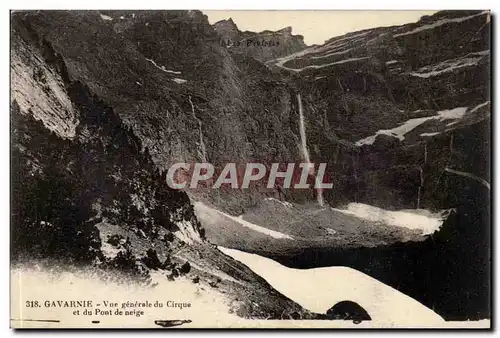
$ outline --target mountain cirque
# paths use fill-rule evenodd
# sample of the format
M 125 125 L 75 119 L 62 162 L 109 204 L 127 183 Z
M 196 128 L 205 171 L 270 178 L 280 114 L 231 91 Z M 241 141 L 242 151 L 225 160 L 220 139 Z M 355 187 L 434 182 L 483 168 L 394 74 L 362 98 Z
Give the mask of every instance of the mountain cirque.
M 365 237 L 350 233 L 337 242 L 363 247 L 413 240 L 414 244 L 435 249 L 430 242 L 436 237 L 444 246 L 477 244 L 477 269 L 470 269 L 481 281 L 489 272 L 479 267 L 487 265 L 489 230 L 483 228 L 489 218 L 490 116 L 490 13 L 475 11 L 443 11 L 402 26 L 374 28 L 335 37 L 318 46 L 306 46 L 301 35 L 292 35 L 289 27 L 276 32 L 241 32 L 230 18 L 211 25 L 201 11 L 36 11 L 12 13 L 11 37 L 13 240 L 14 257 L 48 257 L 128 271 L 148 281 L 149 270 L 162 269 L 174 280 L 180 275 L 198 276 L 202 283 L 219 285 L 229 298 L 241 300 L 236 310 L 240 316 L 264 318 L 317 317 L 273 290 L 264 280 L 213 247 L 215 228 L 202 228 L 193 208 L 193 201 L 202 202 L 232 216 L 241 214 L 257 223 L 266 198 L 281 198 L 278 190 L 173 191 L 165 186 L 165 171 L 172 163 L 205 161 L 221 167 L 228 162 L 295 162 L 302 159 L 297 94 L 301 95 L 311 161 L 326 163 L 335 187 L 324 194 L 325 202 L 335 208 L 351 202 L 364 203 L 389 210 L 415 209 L 472 211 L 459 229 L 447 224 L 436 235 L 415 239 L 414 233 L 397 229 L 381 235 L 378 229 L 364 230 Z M 301 204 L 315 200 L 315 191 L 287 191 L 286 202 Z M 293 230 L 305 237 L 316 236 L 324 220 L 313 218 L 318 228 L 308 234 L 307 224 L 294 224 Z M 255 45 L 247 41 L 274 41 L 273 46 Z M 210 271 L 215 266 L 224 272 L 224 279 Z M 268 242 L 262 252 L 279 256 L 285 251 L 268 252 Z M 437 256 L 424 256 L 422 264 L 435 260 Z M 372 230 L 377 233 L 372 244 L 367 238 Z M 477 317 L 484 317 L 485 311 L 481 304 Z M 470 303 L 480 297 L 473 290 Z M 52 244 L 56 239 L 63 244 L 57 247 Z

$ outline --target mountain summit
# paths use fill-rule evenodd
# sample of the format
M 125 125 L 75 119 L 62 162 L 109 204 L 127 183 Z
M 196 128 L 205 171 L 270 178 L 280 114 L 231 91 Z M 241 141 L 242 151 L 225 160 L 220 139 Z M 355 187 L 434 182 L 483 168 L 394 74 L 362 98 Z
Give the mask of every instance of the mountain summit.
M 302 35 L 292 35 L 292 27 L 286 27 L 275 32 L 267 30 L 259 33 L 247 31 L 241 32 L 231 18 L 230 19 L 218 21 L 213 25 L 214 29 L 219 35 L 231 53 L 237 53 L 247 55 L 259 61 L 265 61 L 294 53 L 307 48 Z

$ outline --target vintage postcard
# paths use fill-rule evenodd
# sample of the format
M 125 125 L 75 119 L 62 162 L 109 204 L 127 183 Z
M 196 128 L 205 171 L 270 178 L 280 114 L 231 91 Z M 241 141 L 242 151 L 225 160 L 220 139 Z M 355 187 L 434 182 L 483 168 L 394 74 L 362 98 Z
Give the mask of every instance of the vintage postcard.
M 12 10 L 10 20 L 11 242 L 11 328 L 491 328 L 490 245 L 491 33 L 490 10 L 444 11 L 235 11 L 174 10 Z

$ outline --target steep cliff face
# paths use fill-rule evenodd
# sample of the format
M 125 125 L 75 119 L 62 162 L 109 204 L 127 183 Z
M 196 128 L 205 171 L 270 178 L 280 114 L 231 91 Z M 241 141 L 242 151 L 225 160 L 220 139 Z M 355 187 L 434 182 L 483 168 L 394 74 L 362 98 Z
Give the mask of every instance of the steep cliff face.
M 228 162 L 272 161 L 293 162 L 298 158 L 298 129 L 292 118 L 294 101 L 288 85 L 259 62 L 244 54 L 231 55 L 219 42 L 220 38 L 201 13 L 196 11 L 134 12 L 129 11 L 75 12 L 55 12 L 24 13 L 16 19 L 50 43 L 65 62 L 70 77 L 87 85 L 90 90 L 111 106 L 126 126 L 132 129 L 159 169 L 165 170 L 173 163 L 206 161 L 220 167 Z M 240 212 L 242 207 L 254 204 L 261 196 L 253 190 L 244 193 L 230 189 L 196 196 L 210 200 L 231 212 Z M 190 192 L 194 197 L 200 192 Z
M 15 25 L 12 31 L 12 94 L 13 157 L 15 165 L 14 175 L 15 223 L 35 228 L 41 224 L 50 232 L 50 228 L 71 230 L 83 226 L 94 229 L 97 223 L 108 222 L 132 228 L 147 238 L 167 238 L 169 234 L 177 234 L 186 227 L 181 224 L 190 224 L 193 239 L 202 240 L 199 223 L 195 219 L 187 196 L 182 192 L 169 189 L 164 179 L 151 160 L 149 152 L 130 128 L 126 127 L 110 106 L 90 91 L 86 85 L 70 77 L 63 59 L 53 49 L 50 43 L 25 26 Z M 34 241 L 33 234 L 20 227 L 16 227 L 15 249 L 31 248 L 26 241 Z
M 127 127 L 132 129 L 159 169 L 164 170 L 175 162 L 207 161 L 219 167 L 228 162 L 294 162 L 302 158 L 297 93 L 301 94 L 311 158 L 314 162 L 328 162 L 329 176 L 334 177 L 334 188 L 325 193 L 326 201 L 332 204 L 356 200 L 391 208 L 431 205 L 425 184 L 434 185 L 429 177 L 437 178 L 436 173 L 447 168 L 470 173 L 483 178 L 488 164 L 466 169 L 463 159 L 481 155 L 488 138 L 488 132 L 474 129 L 488 123 L 489 14 L 480 12 L 440 12 L 415 24 L 366 30 L 331 39 L 321 46 L 316 46 L 261 64 L 252 53 L 260 48 L 248 48 L 248 52 L 235 52 L 220 43 L 220 35 L 237 34 L 237 28 L 230 20 L 219 22 L 212 28 L 201 12 L 193 11 L 138 12 L 128 11 L 104 11 L 100 12 L 47 12 L 22 14 L 17 19 L 52 45 L 65 63 L 70 77 L 84 84 L 111 107 Z M 244 192 L 228 191 L 189 193 L 196 198 L 206 199 L 235 214 L 260 200 L 262 195 L 251 189 Z M 451 139 L 470 132 L 477 134 L 477 145 L 460 149 Z M 450 157 L 446 149 L 454 153 L 450 162 L 442 163 L 441 159 Z M 62 127 L 70 136 L 73 132 L 70 123 Z M 291 37 L 289 28 L 275 34 Z M 388 187 L 394 192 L 392 197 L 382 196 Z M 411 197 L 420 189 L 420 201 Z M 272 188 L 264 194 L 278 196 Z M 301 197 L 291 193 L 289 198 L 293 200 Z M 64 106 L 68 103 L 60 100 L 56 104 Z M 310 191 L 305 198 L 314 198 Z
M 444 11 L 422 19 L 417 23 L 400 26 L 365 30 L 330 39 L 324 45 L 312 47 L 291 55 L 267 62 L 268 66 L 287 76 L 295 83 L 302 95 L 311 140 L 311 157 L 317 161 L 330 160 L 333 175 L 338 178 L 338 189 L 327 192 L 326 198 L 333 203 L 341 202 L 343 198 L 364 202 L 388 208 L 438 207 L 443 204 L 435 201 L 443 198 L 435 195 L 451 172 L 445 168 L 467 172 L 489 182 L 488 163 L 478 158 L 488 159 L 489 121 L 489 46 L 490 29 L 488 12 Z M 452 139 L 466 139 L 467 143 L 459 145 Z M 332 163 L 332 152 L 338 155 Z
M 198 283 L 225 303 L 228 310 L 241 317 L 254 318 L 288 318 L 292 316 L 314 316 L 272 289 L 267 283 L 243 265 L 232 260 L 205 241 L 204 232 L 195 216 L 189 198 L 185 192 L 170 189 L 166 184 L 165 175 L 154 163 L 145 130 L 127 124 L 127 114 L 121 115 L 115 110 L 119 97 L 130 100 L 141 95 L 128 91 L 111 93 L 89 74 L 93 59 L 86 59 L 87 55 L 69 51 L 76 59 L 83 57 L 85 61 L 66 58 L 54 48 L 55 39 L 51 41 L 29 21 L 41 20 L 45 14 L 68 20 L 66 12 L 48 14 L 15 13 L 12 18 L 11 81 L 12 85 L 11 110 L 12 142 L 12 256 L 14 264 L 37 261 L 50 262 L 73 266 L 86 265 L 113 272 L 114 278 L 121 279 L 121 273 L 147 284 L 151 282 L 150 271 L 156 270 L 173 282 L 178 278 Z M 126 69 L 112 68 L 108 74 L 127 73 Z M 120 80 L 120 75 L 109 77 L 110 84 Z M 87 14 L 72 12 L 75 17 L 88 18 Z M 100 60 L 114 61 L 118 54 Z

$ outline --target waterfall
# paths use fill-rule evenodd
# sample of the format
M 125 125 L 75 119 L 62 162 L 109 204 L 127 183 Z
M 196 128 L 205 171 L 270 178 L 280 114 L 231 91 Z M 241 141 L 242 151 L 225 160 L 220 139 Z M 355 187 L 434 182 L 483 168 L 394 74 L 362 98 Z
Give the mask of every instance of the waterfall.
M 317 191 L 317 201 L 320 206 L 323 207 L 324 205 L 323 192 L 321 188 L 318 188 Z
M 417 209 L 420 209 L 421 195 L 421 189 L 423 188 L 424 184 L 424 170 L 421 165 L 419 168 L 420 172 L 420 184 L 418 190 L 417 205 Z M 427 142 L 425 142 L 424 145 L 424 166 L 426 166 L 428 161 L 428 155 Z
M 303 108 L 300 94 L 297 94 L 297 97 L 299 109 L 299 113 L 300 121 L 299 120 L 301 144 L 302 154 L 306 163 L 311 163 L 310 160 L 309 152 L 308 152 L 306 135 L 304 119 L 303 110 Z
M 357 169 L 359 161 L 359 154 L 357 150 L 356 150 L 354 155 L 352 156 L 353 172 L 354 179 L 356 184 L 355 201 L 356 202 L 358 202 L 359 182 L 358 171 Z
M 427 164 L 427 154 L 428 156 L 427 148 L 427 143 L 425 143 L 424 148 L 425 146 L 424 151 L 424 164 Z
M 198 125 L 199 133 L 199 142 L 201 157 L 203 162 L 207 164 L 206 146 L 204 142 L 203 134 L 202 129 L 202 123 L 200 119 L 196 116 L 195 112 L 194 105 L 191 99 L 191 96 L 189 96 L 189 101 L 191 105 L 193 118 L 197 121 Z
M 306 163 L 311 163 L 310 158 L 309 152 L 307 146 L 307 140 L 305 126 L 304 118 L 303 109 L 300 93 L 298 92 L 297 97 L 299 109 L 299 126 L 301 142 L 301 149 L 303 158 Z M 318 204 L 322 207 L 324 206 L 323 192 L 321 188 L 317 188 L 317 200 Z M 314 175 L 314 168 L 312 172 Z
M 420 177 L 420 184 L 418 188 L 417 199 L 417 209 L 420 209 L 421 197 L 421 189 L 423 188 L 424 184 L 424 177 L 423 168 L 421 167 L 419 167 Z

